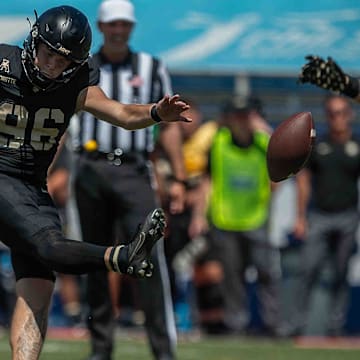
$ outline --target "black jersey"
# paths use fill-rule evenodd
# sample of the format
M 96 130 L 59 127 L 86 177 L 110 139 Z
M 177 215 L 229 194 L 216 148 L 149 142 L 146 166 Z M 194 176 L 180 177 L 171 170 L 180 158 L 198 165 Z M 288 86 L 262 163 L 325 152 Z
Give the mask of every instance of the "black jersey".
M 34 182 L 44 182 L 47 174 L 47 170 L 55 155 L 59 141 L 69 124 L 70 119 L 75 111 L 77 98 L 81 90 L 89 86 L 98 84 L 99 79 L 99 70 L 91 60 L 79 69 L 77 73 L 70 81 L 51 91 L 42 91 L 32 85 L 28 80 L 24 71 L 21 59 L 22 49 L 16 46 L 0 45 L 0 172 L 24 178 Z
M 342 211 L 351 208 L 356 208 L 358 203 L 358 181 L 360 174 L 360 139 L 353 137 L 343 144 L 335 143 L 330 139 L 329 135 L 325 135 L 318 139 L 306 166 L 309 168 L 312 174 L 313 186 L 313 205 L 317 208 L 329 212 Z

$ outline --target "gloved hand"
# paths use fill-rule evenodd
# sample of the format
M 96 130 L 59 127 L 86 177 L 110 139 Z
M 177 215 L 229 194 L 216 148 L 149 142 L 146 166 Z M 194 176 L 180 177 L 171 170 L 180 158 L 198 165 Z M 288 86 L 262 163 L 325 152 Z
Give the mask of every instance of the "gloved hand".
M 305 59 L 309 61 L 302 67 L 301 73 L 299 76 L 299 83 L 310 83 L 322 88 L 338 92 L 344 93 L 348 87 L 349 81 L 349 76 L 347 76 L 336 62 L 329 56 L 326 61 L 321 57 L 312 55 L 308 55 Z

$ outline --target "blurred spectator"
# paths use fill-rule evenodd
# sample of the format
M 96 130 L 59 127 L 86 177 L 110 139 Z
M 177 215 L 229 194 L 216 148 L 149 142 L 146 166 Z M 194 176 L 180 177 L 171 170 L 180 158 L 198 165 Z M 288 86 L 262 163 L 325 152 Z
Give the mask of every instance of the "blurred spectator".
M 215 135 L 209 154 L 209 176 L 203 183 L 203 194 L 209 193 L 208 215 L 211 225 L 209 246 L 215 257 L 221 260 L 224 273 L 222 284 L 224 307 L 225 312 L 224 319 L 226 327 L 231 332 L 241 333 L 245 331 L 249 323 L 249 310 L 244 283 L 245 270 L 251 265 L 257 269 L 257 275 L 258 297 L 266 333 L 270 335 L 278 335 L 280 324 L 278 287 L 280 278 L 280 268 L 278 252 L 270 243 L 267 229 L 271 194 L 271 184 L 267 173 L 266 162 L 266 150 L 270 135 L 270 129 L 261 115 L 260 103 L 256 99 L 234 96 L 226 105 L 223 110 L 223 116 L 220 127 Z
M 346 278 L 350 256 L 354 250 L 356 233 L 359 219 L 358 210 L 358 183 L 360 172 L 360 140 L 353 135 L 352 128 L 352 122 L 354 118 L 354 112 L 348 99 L 338 95 L 331 95 L 324 101 L 324 114 L 326 119 L 327 131 L 322 137 L 318 139 L 305 169 L 300 172 L 296 178 L 298 199 L 297 204 L 297 217 L 295 223 L 294 234 L 296 238 L 304 240 L 301 255 L 299 282 L 299 292 L 295 295 L 296 313 L 292 328 L 292 334 L 302 333 L 305 329 L 310 296 L 314 285 L 325 263 L 330 259 L 333 276 L 331 286 L 331 304 L 328 314 L 327 335 L 342 335 L 347 307 L 347 296 L 348 292 Z

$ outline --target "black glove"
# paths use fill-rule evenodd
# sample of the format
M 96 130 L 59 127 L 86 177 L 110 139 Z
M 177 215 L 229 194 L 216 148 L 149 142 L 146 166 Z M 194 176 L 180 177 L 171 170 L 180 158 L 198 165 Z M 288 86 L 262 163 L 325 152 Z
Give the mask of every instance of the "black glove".
M 317 56 L 309 55 L 305 58 L 309 62 L 303 66 L 298 81 L 301 83 L 306 83 L 308 82 L 324 89 L 330 90 L 341 93 L 350 97 L 355 98 L 359 95 L 360 91 L 359 79 L 350 76 L 344 73 L 338 64 L 329 56 L 326 60 Z
M 326 61 L 322 58 L 317 56 L 310 55 L 305 58 L 309 61 L 302 68 L 301 73 L 299 77 L 299 82 L 304 83 L 308 82 L 312 84 L 316 85 L 322 88 L 334 91 L 343 93 L 347 87 L 349 83 L 349 78 L 331 57 L 328 57 Z

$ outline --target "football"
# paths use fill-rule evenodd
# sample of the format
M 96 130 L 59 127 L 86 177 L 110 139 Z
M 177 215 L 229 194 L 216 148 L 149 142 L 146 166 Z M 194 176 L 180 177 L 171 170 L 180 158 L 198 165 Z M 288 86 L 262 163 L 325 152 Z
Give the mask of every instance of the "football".
M 269 176 L 272 181 L 277 182 L 284 180 L 297 173 L 305 164 L 311 153 L 312 148 L 316 135 L 313 119 L 311 112 L 301 112 L 293 115 L 281 122 L 279 126 L 274 131 L 271 136 L 268 146 L 267 153 L 267 164 Z

